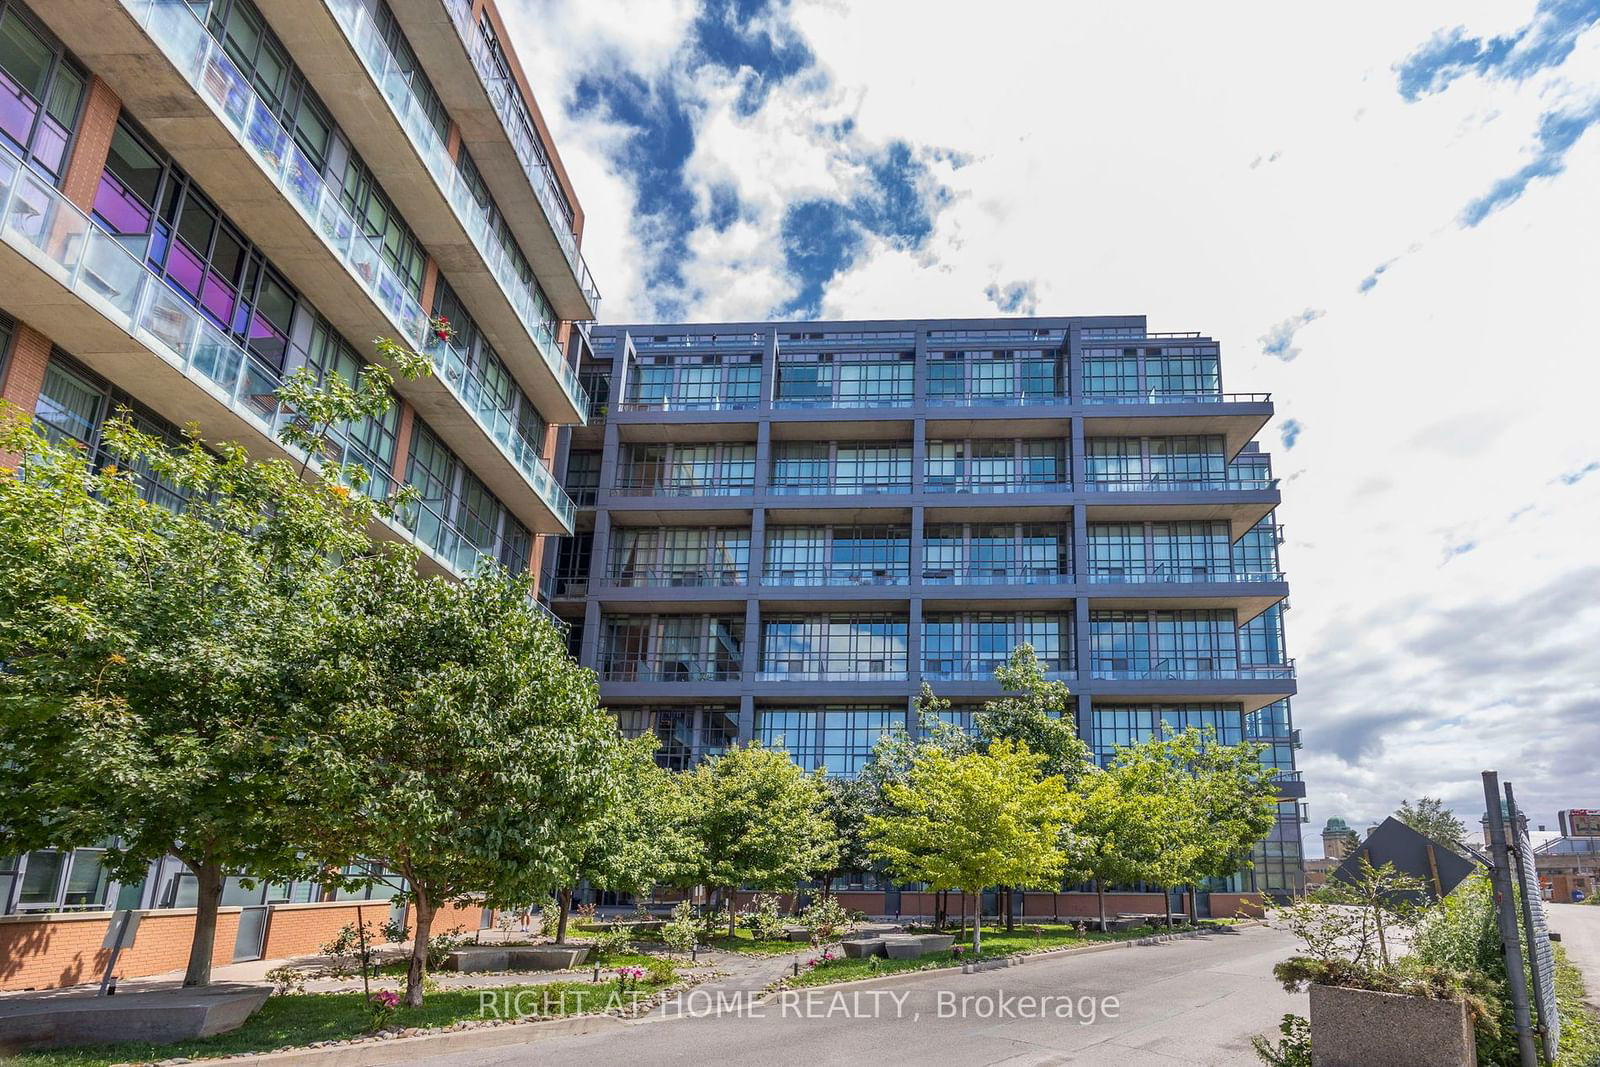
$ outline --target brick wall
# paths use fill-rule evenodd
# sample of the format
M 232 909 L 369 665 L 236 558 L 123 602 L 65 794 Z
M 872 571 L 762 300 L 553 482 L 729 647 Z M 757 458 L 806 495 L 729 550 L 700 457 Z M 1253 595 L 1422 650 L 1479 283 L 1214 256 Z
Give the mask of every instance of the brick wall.
M 71 155 L 61 188 L 63 195 L 85 212 L 91 211 L 121 109 L 121 100 L 99 76 L 93 76 L 82 118 L 77 130 Z
M 1212 892 L 1210 896 L 1210 913 L 1213 918 L 1232 918 L 1241 915 L 1252 917 L 1261 917 L 1264 913 L 1262 896 L 1258 894 L 1247 894 Z

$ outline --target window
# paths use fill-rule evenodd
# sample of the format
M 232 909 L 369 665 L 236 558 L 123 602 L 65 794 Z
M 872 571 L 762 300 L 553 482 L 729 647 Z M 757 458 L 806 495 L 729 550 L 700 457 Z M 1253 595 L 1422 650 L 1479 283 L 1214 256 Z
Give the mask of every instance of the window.
M 1098 581 L 1227 581 L 1232 573 L 1231 527 L 1225 522 L 1182 522 L 1175 523 L 1091 524 L 1088 531 L 1092 579 Z
M 925 675 L 951 680 L 988 681 L 1019 644 L 1032 645 L 1044 670 L 1052 674 L 1071 674 L 1076 657 L 1072 614 L 1063 612 L 991 613 L 977 612 L 960 614 L 930 614 L 924 618 L 922 634 L 923 661 L 922 670 Z
M 911 486 L 911 445 L 878 442 L 840 443 L 780 442 L 773 445 L 772 492 L 784 494 L 859 494 L 908 492 Z
M 668 445 L 625 444 L 619 457 L 614 490 L 623 495 L 662 495 L 707 496 L 736 495 L 750 492 L 754 485 L 755 444 L 690 444 Z
M 763 621 L 762 646 L 762 673 L 765 680 L 850 680 L 876 678 L 890 680 L 906 677 L 908 620 L 901 616 L 836 614 L 815 616 L 777 617 Z
M 351 453 L 341 458 L 344 462 L 355 463 L 366 469 L 370 479 L 364 491 L 369 495 L 382 499 L 389 495 L 393 487 L 393 469 L 400 415 L 400 405 L 397 400 L 383 416 L 363 419 L 337 428 L 355 445 Z M 318 318 L 313 328 L 311 344 L 307 356 L 307 365 L 325 385 L 335 373 L 348 384 L 355 385 L 367 364 L 324 320 Z
M 451 341 L 430 340 L 429 347 L 442 373 L 453 381 L 469 407 L 486 426 L 513 426 L 522 443 L 519 450 L 543 460 L 547 424 L 513 377 L 508 367 L 483 335 L 459 298 L 442 275 L 437 279 L 432 315 L 448 317 L 456 332 Z
M 1239 628 L 1238 635 L 1240 664 L 1248 666 L 1263 666 L 1285 664 L 1288 660 L 1283 620 L 1283 604 L 1275 603 Z
M 1239 744 L 1244 738 L 1242 708 L 1236 704 L 1203 704 L 1110 706 L 1097 704 L 1092 711 L 1090 743 L 1096 760 L 1104 767 L 1114 758 L 1117 747 L 1126 746 L 1191 728 L 1214 731 L 1219 745 Z
M 1083 354 L 1085 392 L 1089 397 L 1135 401 L 1156 401 L 1166 397 L 1176 398 L 1218 396 L 1221 390 L 1219 349 L 1212 341 L 1155 347 L 1087 347 Z
M 940 584 L 955 582 L 967 584 L 1043 584 L 1071 581 L 1072 572 L 1072 529 L 1068 524 L 993 523 L 964 525 L 935 523 L 925 530 L 923 581 Z
M 417 488 L 419 497 L 404 516 L 404 522 L 421 540 L 458 570 L 469 574 L 483 561 L 497 562 L 515 575 L 526 572 L 531 557 L 532 535 L 479 480 L 454 455 L 423 421 L 416 419 L 408 459 L 406 481 Z
M 1059 439 L 975 439 L 954 441 L 930 440 L 927 445 L 924 486 L 928 492 L 969 492 L 998 493 L 1052 491 L 1068 488 L 1069 480 L 1066 442 Z
M 830 775 L 854 778 L 868 761 L 879 738 L 906 722 L 905 708 L 843 705 L 828 705 L 820 707 L 755 710 L 755 737 L 765 746 L 784 749 L 803 770 L 810 771 L 825 768 Z
M 742 670 L 743 616 L 681 615 L 611 616 L 603 620 L 598 668 L 606 679 L 629 682 L 645 681 L 674 682 L 738 680 Z
M 78 120 L 87 78 L 66 56 L 54 38 L 14 1 L 0 0 L 0 133 L 10 148 L 56 180 L 64 174 L 68 144 Z
M 909 579 L 910 534 L 908 528 L 899 526 L 837 527 L 816 526 L 768 528 L 763 585 L 904 585 Z
M 620 732 L 627 738 L 653 734 L 660 743 L 654 754 L 657 765 L 666 769 L 678 771 L 687 770 L 702 759 L 720 753 L 738 738 L 738 710 L 735 706 L 710 705 L 654 708 L 617 708 Z
M 1061 402 L 1067 395 L 1064 360 L 1059 349 L 977 349 L 934 351 L 929 354 L 927 398 L 930 405 L 977 406 L 1006 406 Z
M 537 132 L 508 60 L 487 17 L 480 14 L 477 21 L 483 53 L 498 73 L 498 85 L 505 87 L 503 97 L 496 97 L 503 118 L 508 119 L 512 140 L 525 167 L 535 179 L 536 188 L 544 185 L 569 233 L 573 227 L 574 211 L 555 175 L 547 151 Z
M 276 373 L 284 371 L 297 300 L 294 290 L 183 172 L 169 163 L 123 119 L 118 124 L 96 194 L 93 217 L 187 300 Z
M 1274 576 L 1280 573 L 1278 547 L 1282 540 L 1281 528 L 1274 523 L 1274 517 L 1269 515 L 1250 530 L 1232 546 L 1232 561 L 1235 572 L 1240 574 Z
M 644 357 L 631 380 L 627 407 L 638 410 L 720 410 L 753 408 L 760 402 L 761 358 L 759 354 L 714 353 L 702 355 Z
M 413 297 L 420 296 L 426 256 L 421 244 L 377 182 L 376 178 L 359 159 L 352 154 L 346 164 L 341 187 L 341 200 L 356 220 L 363 233 L 377 246 L 384 261 L 407 287 Z
M 780 353 L 777 374 L 775 407 L 829 407 L 860 408 L 906 406 L 913 400 L 914 352 L 887 353 L 876 352 L 820 353 Z
M 1220 487 L 1227 483 L 1229 475 L 1223 438 L 1217 434 L 1175 437 L 1128 438 L 1091 438 L 1086 441 L 1086 473 L 1090 489 L 1154 490 L 1169 489 L 1181 490 Z
M 611 542 L 611 561 L 607 576 L 616 584 L 624 586 L 687 586 L 744 584 L 748 576 L 750 530 L 735 528 L 693 528 L 677 527 L 657 528 L 613 527 Z

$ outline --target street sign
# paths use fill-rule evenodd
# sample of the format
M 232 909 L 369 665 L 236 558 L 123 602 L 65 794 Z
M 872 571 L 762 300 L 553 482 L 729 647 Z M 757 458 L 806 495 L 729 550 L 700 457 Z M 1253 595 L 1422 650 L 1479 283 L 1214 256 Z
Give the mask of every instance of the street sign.
M 1578 837 L 1587 836 L 1600 836 L 1600 809 L 1569 809 L 1559 813 L 1564 836 Z

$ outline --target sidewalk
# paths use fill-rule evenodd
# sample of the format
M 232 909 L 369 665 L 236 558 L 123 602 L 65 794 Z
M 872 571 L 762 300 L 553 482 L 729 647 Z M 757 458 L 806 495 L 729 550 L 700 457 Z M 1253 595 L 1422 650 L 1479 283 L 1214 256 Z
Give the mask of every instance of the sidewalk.
M 1552 930 L 1561 934 L 1561 944 L 1565 949 L 1568 959 L 1583 972 L 1587 992 L 1585 1000 L 1595 1011 L 1600 1012 L 1600 906 L 1562 903 L 1550 903 L 1546 905 L 1549 924 Z

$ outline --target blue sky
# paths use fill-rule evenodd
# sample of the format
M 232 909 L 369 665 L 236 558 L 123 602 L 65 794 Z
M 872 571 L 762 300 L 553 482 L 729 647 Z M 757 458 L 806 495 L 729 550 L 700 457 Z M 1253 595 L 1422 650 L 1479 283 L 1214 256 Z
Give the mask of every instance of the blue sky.
M 1332 9 L 1249 1 L 1228 6 L 1136 2 L 1095 6 L 993 1 L 976 20 L 967 4 L 827 0 L 506 0 L 521 53 L 589 218 L 584 245 L 610 321 L 1144 312 L 1156 330 L 1205 330 L 1223 341 L 1227 388 L 1274 393 L 1280 417 L 1262 436 L 1285 483 L 1286 562 L 1295 589 L 1288 628 L 1304 694 L 1296 701 L 1315 827 L 1332 814 L 1363 825 L 1419 792 L 1443 796 L 1474 821 L 1481 810 L 1476 772 L 1496 765 L 1543 822 L 1560 806 L 1600 806 L 1600 566 L 1595 528 L 1600 516 L 1600 350 L 1588 328 L 1600 253 L 1600 0 L 1363 3 Z

